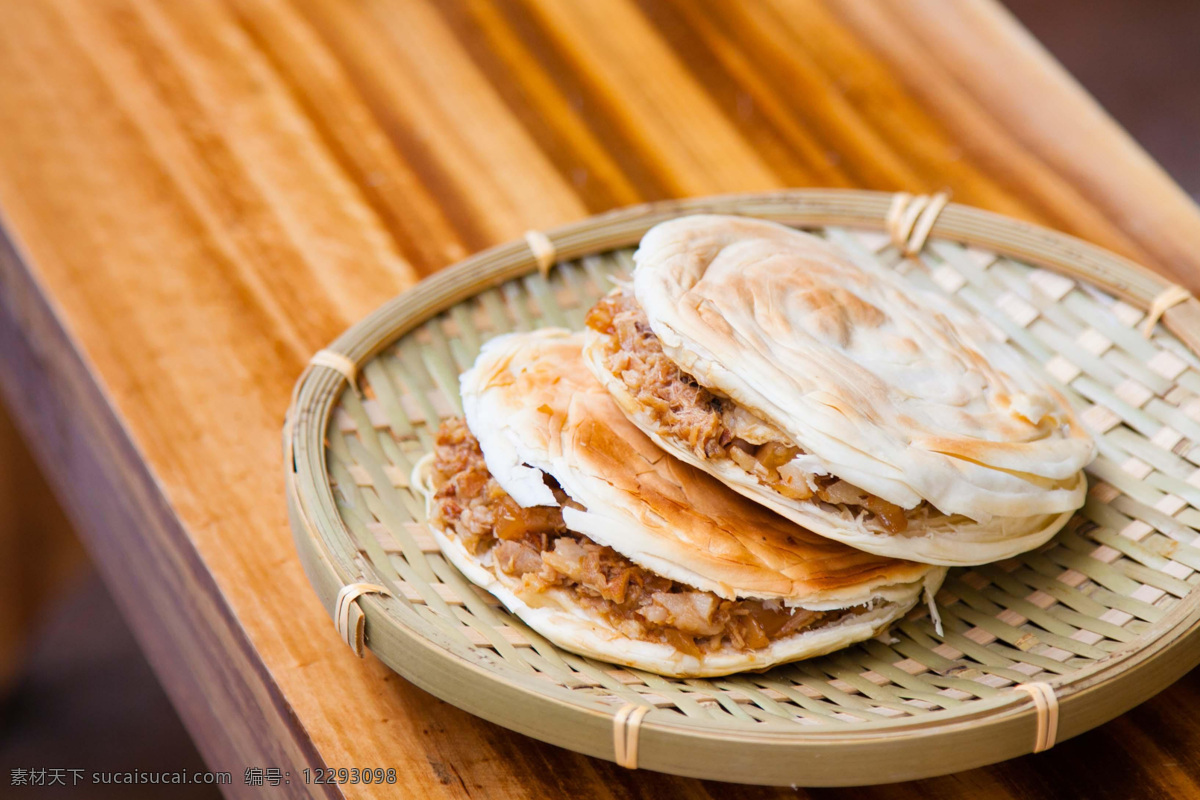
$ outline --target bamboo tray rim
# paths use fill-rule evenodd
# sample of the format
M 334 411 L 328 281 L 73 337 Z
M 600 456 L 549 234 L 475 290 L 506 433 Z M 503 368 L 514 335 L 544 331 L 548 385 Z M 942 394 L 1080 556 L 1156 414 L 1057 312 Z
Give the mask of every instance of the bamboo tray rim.
M 377 578 L 369 562 L 356 572 L 341 566 L 335 542 L 351 540 L 331 498 L 323 437 L 344 380 L 335 372 L 308 368 L 297 383 L 284 431 L 287 494 L 296 541 L 310 579 L 329 610 L 340 585 Z M 1057 688 L 1062 719 L 1059 741 L 1106 721 L 1153 695 L 1200 662 L 1200 594 L 1192 591 L 1138 637 L 1139 646 L 1129 646 L 1050 682 Z M 545 231 L 564 262 L 597 251 L 586 246 L 586 235 L 604 227 L 612 232 L 603 251 L 636 244 L 643 232 L 657 222 L 690 213 L 738 213 L 806 227 L 836 226 L 879 229 L 894 194 L 853 190 L 790 190 L 668 201 L 621 209 Z M 904 719 L 765 730 L 723 722 L 720 729 L 685 718 L 656 719 L 652 712 L 642 726 L 644 763 L 651 762 L 659 735 L 725 742 L 736 728 L 738 741 L 820 749 L 908 741 L 923 742 L 969 731 L 977 735 L 1004 725 L 1033 729 L 1034 711 L 1029 697 L 1019 693 L 1004 693 L 994 697 L 973 699 L 962 709 L 947 708 Z M 959 241 L 1078 278 L 1143 309 L 1172 283 L 1125 258 L 1065 234 L 971 207 L 950 203 L 939 217 L 929 237 Z M 329 345 L 361 365 L 421 323 L 483 290 L 536 270 L 528 243 L 518 240 L 482 252 L 432 276 L 381 306 Z M 371 638 L 389 634 L 405 641 L 412 655 L 440 661 L 442 672 L 416 675 L 416 666 L 388 664 L 422 687 L 478 715 L 540 738 L 536 726 L 496 714 L 477 690 L 497 678 L 485 666 L 449 652 L 444 644 L 396 620 L 399 603 L 370 594 L 359 599 Z M 588 703 L 570 690 L 529 676 L 504 676 L 536 707 L 552 706 L 588 717 L 607 729 L 613 708 L 600 702 Z M 1198 304 L 1193 299 L 1164 315 L 1164 325 L 1196 352 Z M 1119 687 L 1122 699 L 1099 713 L 1086 713 L 1084 700 L 1103 692 L 1111 698 Z M 336 522 L 323 528 L 315 525 L 311 511 Z M 610 754 L 595 748 L 574 748 L 610 759 Z M 997 755 L 1003 759 L 1029 751 L 1027 747 Z

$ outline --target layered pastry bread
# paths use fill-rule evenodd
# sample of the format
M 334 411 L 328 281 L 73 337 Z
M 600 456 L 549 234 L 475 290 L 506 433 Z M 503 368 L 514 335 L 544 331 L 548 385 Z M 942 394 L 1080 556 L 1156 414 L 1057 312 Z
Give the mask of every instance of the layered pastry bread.
M 1083 469 L 1094 457 L 1095 446 L 1062 396 L 1033 365 L 949 298 L 915 289 L 890 272 L 867 268 L 827 241 L 778 224 L 736 216 L 698 215 L 665 222 L 648 231 L 635 254 L 633 281 L 612 291 L 588 313 L 585 361 L 630 421 L 661 448 L 744 496 L 815 533 L 873 553 L 941 565 L 978 565 L 1032 549 L 1050 539 L 1082 504 L 1087 487 Z
M 541 635 L 569 651 L 670 676 L 718 676 L 823 654 L 878 634 L 942 582 L 945 569 L 865 552 L 816 533 L 734 490 L 698 466 L 690 445 L 688 463 L 664 450 L 627 418 L 608 390 L 582 365 L 583 334 L 553 329 L 501 336 L 486 343 L 474 366 L 460 377 L 464 416 L 446 421 L 437 432 L 435 452 L 417 465 L 413 481 L 425 494 L 430 525 L 444 554 L 469 580 L 491 593 Z

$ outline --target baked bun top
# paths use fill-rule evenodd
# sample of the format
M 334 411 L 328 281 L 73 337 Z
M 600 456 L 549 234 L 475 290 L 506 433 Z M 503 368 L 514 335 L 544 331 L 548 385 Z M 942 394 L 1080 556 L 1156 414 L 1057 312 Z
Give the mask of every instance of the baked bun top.
M 648 231 L 635 255 L 633 291 L 668 357 L 706 388 L 728 397 L 784 432 L 804 452 L 805 470 L 839 477 L 905 509 L 926 501 L 945 514 L 961 514 L 976 520 L 1051 514 L 1078 509 L 1086 487 L 1079 473 L 1094 456 L 1094 445 L 1063 398 L 1034 367 L 947 297 L 917 290 L 887 271 L 863 269 L 844 251 L 819 238 L 774 223 L 736 216 L 698 215 L 665 222 Z

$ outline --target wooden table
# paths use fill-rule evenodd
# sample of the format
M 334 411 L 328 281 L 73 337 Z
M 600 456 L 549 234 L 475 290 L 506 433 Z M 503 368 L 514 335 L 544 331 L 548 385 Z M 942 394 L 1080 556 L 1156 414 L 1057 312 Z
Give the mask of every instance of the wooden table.
M 1065 229 L 1200 287 L 1200 217 L 1195 206 L 997 4 L 983 0 L 679 2 L 512 0 L 496 3 L 303 0 L 47 0 L 0 3 L 0 380 L 4 397 L 210 765 L 235 773 L 230 795 L 260 797 L 263 790 L 241 786 L 245 767 L 281 767 L 292 779 L 273 795 L 337 794 L 302 782 L 304 767 L 396 767 L 410 794 L 426 796 L 792 796 L 803 792 L 733 787 L 623 769 L 547 746 L 469 717 L 404 682 L 371 657 L 361 662 L 341 643 L 299 569 L 285 518 L 278 439 L 290 389 L 311 353 L 387 298 L 467 254 L 518 235 L 623 204 L 668 197 L 810 185 L 953 191 L 955 199 Z M 1200 775 L 1199 674 L 1193 673 L 1158 699 L 1045 755 L 949 777 L 865 792 L 879 797 L 1033 797 L 1195 793 Z

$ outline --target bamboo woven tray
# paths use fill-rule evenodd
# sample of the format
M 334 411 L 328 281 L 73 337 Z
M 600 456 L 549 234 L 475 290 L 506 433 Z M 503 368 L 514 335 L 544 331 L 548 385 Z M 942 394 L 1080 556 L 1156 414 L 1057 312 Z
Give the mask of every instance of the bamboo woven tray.
M 1070 237 L 967 207 L 947 205 L 916 259 L 905 260 L 883 231 L 893 196 L 869 191 L 797 191 L 663 203 L 615 212 L 486 251 L 419 284 L 354 326 L 317 357 L 297 385 L 284 433 L 288 500 L 298 550 L 312 584 L 352 647 L 367 645 L 382 661 L 414 683 L 465 710 L 535 738 L 615 761 L 626 730 L 613 719 L 628 704 L 648 705 L 635 754 L 640 768 L 712 779 L 765 784 L 846 785 L 905 780 L 971 768 L 1031 752 L 1048 717 L 1016 684 L 1048 683 L 1057 698 L 1057 741 L 1090 729 L 1144 701 L 1200 662 L 1200 540 L 1200 358 L 1200 305 L 1148 270 Z M 956 295 L 1047 371 L 1077 406 L 1100 444 L 1087 505 L 1056 539 L 1033 553 L 988 566 L 953 570 L 937 598 L 946 632 L 938 638 L 925 608 L 916 609 L 886 636 L 826 657 L 755 674 L 708 680 L 673 680 L 585 659 L 554 647 L 461 577 L 441 556 L 423 524 L 423 505 L 408 485 L 411 465 L 429 449 L 438 418 L 460 413 L 457 378 L 489 336 L 548 324 L 579 328 L 589 307 L 608 287 L 608 276 L 627 272 L 633 245 L 656 222 L 694 212 L 740 213 L 795 225 L 837 241 L 872 269 L 896 269 L 920 287 Z M 1154 298 L 1178 300 L 1147 339 L 1138 328 Z

